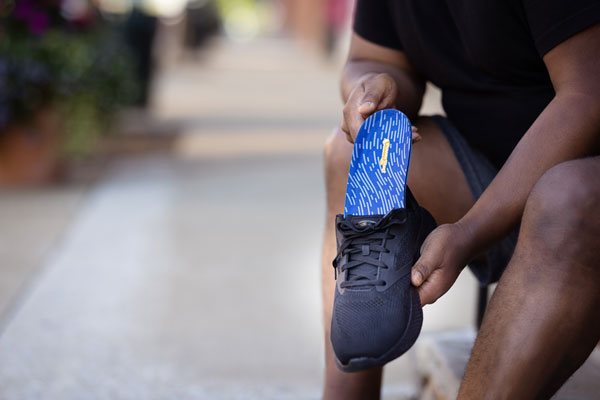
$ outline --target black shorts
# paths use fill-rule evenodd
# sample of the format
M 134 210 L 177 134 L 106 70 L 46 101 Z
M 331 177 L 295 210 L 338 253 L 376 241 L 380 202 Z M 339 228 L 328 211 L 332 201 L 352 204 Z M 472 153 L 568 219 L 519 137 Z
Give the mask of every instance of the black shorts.
M 479 198 L 483 192 L 498 172 L 496 168 L 480 153 L 476 150 L 471 148 L 469 145 L 450 121 L 444 117 L 440 116 L 434 116 L 433 118 L 445 135 L 453 150 L 458 161 L 461 166 L 472 193 L 475 200 Z M 481 284 L 484 285 L 498 281 L 509 261 L 511 257 L 517 242 L 518 228 L 503 239 L 489 250 L 488 255 L 487 263 L 480 263 L 474 262 L 469 264 L 469 267 Z

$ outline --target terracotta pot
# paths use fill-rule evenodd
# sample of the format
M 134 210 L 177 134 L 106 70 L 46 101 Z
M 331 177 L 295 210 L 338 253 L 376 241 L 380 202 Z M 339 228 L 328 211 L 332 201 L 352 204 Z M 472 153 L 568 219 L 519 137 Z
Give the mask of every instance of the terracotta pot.
M 11 125 L 4 131 L 0 133 L 0 185 L 31 184 L 41 184 L 53 181 L 58 177 L 60 144 L 61 140 L 60 119 L 57 112 L 49 108 L 38 112 L 26 123 L 16 123 Z

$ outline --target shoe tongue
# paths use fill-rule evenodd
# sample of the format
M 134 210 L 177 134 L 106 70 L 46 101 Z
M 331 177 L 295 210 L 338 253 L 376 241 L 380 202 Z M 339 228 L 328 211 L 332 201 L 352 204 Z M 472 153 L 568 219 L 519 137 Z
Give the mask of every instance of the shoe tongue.
M 354 221 L 353 224 L 356 228 L 360 229 L 364 229 L 375 226 L 377 222 L 371 219 L 359 219 L 361 220 Z
M 366 264 L 359 265 L 353 268 L 348 271 L 348 281 L 368 281 L 376 279 L 377 267 L 364 263 Z M 356 215 L 358 216 L 349 216 L 351 222 L 355 228 L 361 231 L 374 227 L 383 217 L 383 215 L 378 215 L 362 216 Z M 368 256 L 372 250 L 369 250 L 369 245 L 366 244 L 362 245 L 358 245 L 362 247 L 363 253 L 357 253 L 356 255 Z M 370 289 L 370 287 L 355 287 L 351 290 L 363 290 Z
M 364 230 L 370 227 L 374 227 L 381 219 L 384 216 L 380 215 L 364 216 L 357 215 L 355 216 L 349 216 L 350 220 L 354 227 L 360 230 Z
M 377 279 L 377 268 L 371 265 L 367 264 L 365 265 L 360 265 L 355 267 L 348 271 L 348 277 L 347 281 L 351 281 L 358 282 L 362 281 L 369 282 Z M 355 287 L 351 289 L 368 289 L 368 287 L 364 288 L 360 287 Z M 368 278 L 364 276 L 370 277 Z

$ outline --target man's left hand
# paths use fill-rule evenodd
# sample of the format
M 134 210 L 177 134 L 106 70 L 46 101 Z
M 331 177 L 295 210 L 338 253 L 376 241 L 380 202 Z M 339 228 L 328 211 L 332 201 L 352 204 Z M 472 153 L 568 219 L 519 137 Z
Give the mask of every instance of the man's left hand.
M 459 223 L 441 225 L 431 232 L 421 247 L 421 256 L 412 268 L 411 277 L 412 284 L 417 287 L 422 305 L 431 304 L 449 290 L 466 264 L 470 260 L 472 247 L 467 230 Z

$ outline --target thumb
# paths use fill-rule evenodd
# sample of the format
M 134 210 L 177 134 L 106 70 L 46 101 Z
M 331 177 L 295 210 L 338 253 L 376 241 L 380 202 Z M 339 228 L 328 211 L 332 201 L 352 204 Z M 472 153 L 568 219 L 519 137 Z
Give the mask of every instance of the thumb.
M 412 269 L 411 274 L 411 281 L 414 286 L 419 287 L 423 282 L 427 280 L 431 272 L 431 268 L 427 264 L 427 263 L 422 260 L 422 256 L 415 264 Z
M 358 108 L 358 112 L 361 114 L 365 115 L 373 113 L 376 109 L 378 103 L 379 105 L 379 101 L 378 99 L 370 98 L 363 98 L 362 102 L 361 103 Z
M 428 247 L 426 242 L 421 251 L 421 255 L 413 267 L 411 273 L 411 281 L 414 286 L 418 287 L 424 283 L 429 277 L 433 271 L 436 267 L 435 262 L 435 258 L 432 253 L 428 251 Z
M 434 303 L 439 296 L 437 293 L 438 282 L 432 282 L 437 280 L 431 277 L 435 274 L 438 268 L 434 260 L 426 250 L 413 266 L 411 274 L 411 280 L 414 286 L 418 288 L 419 297 L 421 302 L 421 306 Z
M 381 101 L 383 95 L 383 91 L 375 86 L 371 84 L 367 84 L 365 88 L 365 92 L 360 102 L 358 109 L 359 113 L 364 114 L 362 115 L 369 114 L 375 112 L 378 106 Z

